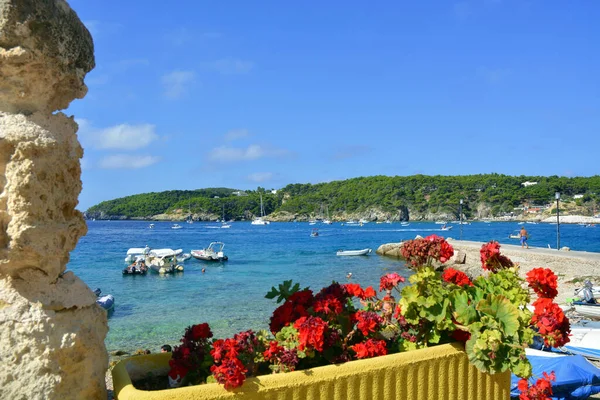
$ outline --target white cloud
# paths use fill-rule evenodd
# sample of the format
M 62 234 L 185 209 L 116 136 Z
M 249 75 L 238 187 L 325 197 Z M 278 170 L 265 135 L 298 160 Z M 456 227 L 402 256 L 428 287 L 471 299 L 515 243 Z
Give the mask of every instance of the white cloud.
M 228 75 L 245 74 L 250 72 L 254 67 L 254 63 L 250 61 L 243 60 L 230 58 L 226 58 L 211 62 L 203 63 L 203 66 L 224 75 Z
M 99 149 L 133 150 L 146 147 L 159 138 L 155 131 L 155 126 L 150 124 L 142 124 L 136 125 L 122 124 L 102 129 L 95 128 L 88 120 L 82 119 L 75 119 L 79 126 L 79 130 L 78 134 L 84 146 Z
M 162 76 L 162 82 L 164 89 L 165 96 L 171 99 L 177 99 L 183 96 L 186 91 L 187 86 L 195 81 L 195 73 L 192 71 L 185 71 L 177 70 Z
M 152 156 L 126 155 L 124 154 L 108 155 L 99 161 L 99 167 L 105 169 L 137 169 L 147 167 L 156 163 L 160 161 L 160 157 Z
M 271 180 L 274 176 L 274 174 L 270 172 L 257 172 L 259 173 L 254 173 L 247 176 L 247 180 L 254 182 L 259 183 Z
M 256 160 L 261 158 L 270 157 L 280 157 L 289 153 L 286 149 L 266 148 L 256 144 L 252 144 L 245 148 L 236 147 L 222 146 L 213 149 L 210 153 L 209 160 L 216 162 L 225 162 L 248 161 Z
M 228 142 L 234 141 L 248 136 L 248 131 L 245 129 L 239 129 L 235 130 L 232 130 L 228 132 L 224 135 L 224 139 Z

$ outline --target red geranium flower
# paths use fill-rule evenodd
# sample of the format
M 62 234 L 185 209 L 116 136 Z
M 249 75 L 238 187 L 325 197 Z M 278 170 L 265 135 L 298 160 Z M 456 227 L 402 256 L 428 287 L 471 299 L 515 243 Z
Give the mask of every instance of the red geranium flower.
M 558 293 L 557 290 L 557 277 L 552 270 L 545 268 L 535 268 L 527 273 L 527 281 L 530 288 L 532 288 L 539 297 L 554 299 Z
M 491 271 L 493 273 L 499 271 L 497 270 L 513 267 L 514 265 L 511 260 L 507 257 L 500 254 L 500 244 L 496 241 L 491 241 L 483 245 L 480 251 L 482 266 L 483 269 Z
M 209 323 L 204 323 L 200 324 L 194 325 L 192 327 L 192 336 L 193 340 L 198 340 L 204 338 L 209 338 L 213 336 L 213 335 L 208 324 Z
M 361 331 L 364 336 L 368 336 L 369 334 L 377 331 L 379 327 L 383 322 L 383 320 L 377 313 L 370 311 L 357 311 L 353 316 L 353 320 L 357 322 L 357 328 Z
M 386 342 L 383 340 L 377 340 L 370 338 L 364 342 L 356 344 L 350 347 L 356 354 L 356 357 L 359 359 L 369 358 L 388 354 L 387 353 Z
M 213 365 L 210 369 L 213 375 L 218 382 L 224 385 L 225 389 L 229 390 L 238 387 L 242 385 L 246 377 L 247 370 L 241 361 L 236 358 L 227 358 L 219 365 Z
M 298 331 L 299 344 L 298 349 L 301 351 L 307 348 L 313 348 L 318 351 L 323 351 L 325 334 L 328 326 L 325 321 L 318 317 L 309 316 L 300 318 L 295 322 L 294 326 Z
M 464 272 L 451 268 L 446 268 L 442 275 L 442 279 L 447 282 L 455 284 L 459 286 L 473 286 L 473 284 L 469 278 Z
M 390 273 L 385 275 L 380 278 L 380 291 L 385 290 L 391 290 L 395 287 L 401 282 L 405 282 L 405 278 L 394 272 L 395 273 Z

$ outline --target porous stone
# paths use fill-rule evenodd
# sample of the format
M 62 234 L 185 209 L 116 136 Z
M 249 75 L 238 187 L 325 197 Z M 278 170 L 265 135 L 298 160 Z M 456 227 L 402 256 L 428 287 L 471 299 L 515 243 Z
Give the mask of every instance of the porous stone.
M 88 92 L 84 82 L 85 74 L 94 68 L 93 43 L 91 36 L 76 14 L 64 0 L 0 0 L 0 110 L 16 113 L 32 113 L 36 111 L 51 111 L 65 109 L 73 99 L 82 97 Z
M 64 0 L 0 0 L 0 344 L 0 399 L 106 399 L 105 375 L 109 361 L 104 342 L 108 329 L 106 312 L 96 304 L 96 298 L 90 288 L 72 273 L 65 271 L 70 253 L 87 230 L 82 214 L 75 209 L 81 189 L 80 162 L 83 152 L 76 135 L 77 125 L 71 117 L 53 111 L 67 107 L 72 100 L 85 94 L 84 76 L 94 65 L 93 46 L 90 34 Z

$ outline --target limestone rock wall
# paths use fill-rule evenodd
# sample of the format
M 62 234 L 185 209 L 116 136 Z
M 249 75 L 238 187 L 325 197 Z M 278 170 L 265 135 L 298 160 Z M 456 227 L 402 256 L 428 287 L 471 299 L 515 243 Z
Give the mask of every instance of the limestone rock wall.
M 72 118 L 54 111 L 67 107 L 74 98 L 83 97 L 87 90 L 83 82 L 84 75 L 94 66 L 92 37 L 64 0 L 0 0 L 0 344 L 0 399 L 106 399 L 105 377 L 108 361 L 104 340 L 108 329 L 106 313 L 95 302 L 96 298 L 91 289 L 72 273 L 65 271 L 69 255 L 87 229 L 82 215 L 75 209 L 81 189 L 80 162 L 83 152 L 76 135 L 77 125 Z

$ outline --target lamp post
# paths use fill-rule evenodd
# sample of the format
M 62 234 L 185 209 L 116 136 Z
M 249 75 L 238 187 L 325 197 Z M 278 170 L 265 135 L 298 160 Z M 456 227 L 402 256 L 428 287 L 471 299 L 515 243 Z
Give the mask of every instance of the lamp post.
M 560 225 L 559 212 L 559 208 L 560 192 L 555 192 L 555 196 L 557 209 L 557 250 L 560 250 Z
M 459 215 L 460 233 L 460 240 L 462 240 L 462 211 L 463 199 L 460 199 L 459 204 Z

